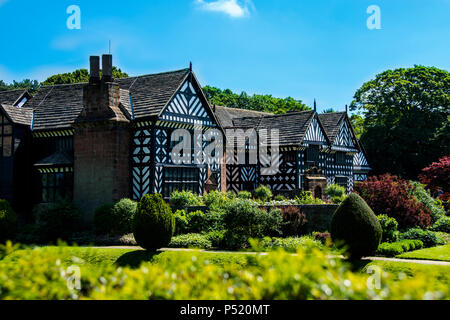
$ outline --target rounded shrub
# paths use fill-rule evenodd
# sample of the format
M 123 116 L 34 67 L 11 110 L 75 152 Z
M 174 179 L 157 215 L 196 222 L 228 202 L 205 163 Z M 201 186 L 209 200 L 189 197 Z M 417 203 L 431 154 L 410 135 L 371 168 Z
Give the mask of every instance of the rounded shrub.
M 201 206 L 203 205 L 202 198 L 198 195 L 190 191 L 174 191 L 171 195 L 170 199 L 170 203 L 174 206 L 175 206 L 179 208 L 184 208 L 192 206 Z
M 382 228 L 371 208 L 367 204 L 358 194 L 351 194 L 339 207 L 333 215 L 330 227 L 330 231 L 333 241 L 337 244 L 344 244 L 349 254 L 352 258 L 357 258 L 370 255 L 375 253 L 381 241 L 382 235 Z
M 271 190 L 266 186 L 260 186 L 254 191 L 255 197 L 255 198 L 264 202 L 270 201 L 272 199 L 273 195 Z
M 398 223 L 395 219 L 390 217 L 386 215 L 378 215 L 377 218 L 382 228 L 383 233 L 382 238 L 382 242 L 394 242 L 398 241 L 399 236 L 398 227 Z
M 341 186 L 336 184 L 331 184 L 333 185 L 329 185 L 326 190 L 326 194 L 331 198 L 342 198 L 344 197 L 346 193 L 346 189 L 345 188 Z
M 249 200 L 252 199 L 252 194 L 250 192 L 246 191 L 241 191 L 237 194 L 237 198 L 245 200 Z
M 133 225 L 134 236 L 138 245 L 148 250 L 155 250 L 169 245 L 175 228 L 175 219 L 170 207 L 165 203 L 161 194 L 145 195 L 138 203 Z
M 112 233 L 116 235 L 122 235 L 132 233 L 133 229 L 133 224 L 134 216 L 136 212 L 137 208 L 137 203 L 130 199 L 125 198 L 116 203 L 111 210 L 111 214 L 114 221 Z
M 13 210 L 11 206 L 8 201 L 4 200 L 0 200 L 0 243 L 4 243 L 8 240 L 13 240 L 16 236 L 18 224 L 18 219 L 16 214 Z
M 405 232 L 400 234 L 400 239 L 403 240 L 418 240 L 422 241 L 425 248 L 436 247 L 434 246 L 444 245 L 445 241 L 442 236 L 439 235 L 439 233 L 428 230 L 423 230 L 419 228 L 412 228 Z

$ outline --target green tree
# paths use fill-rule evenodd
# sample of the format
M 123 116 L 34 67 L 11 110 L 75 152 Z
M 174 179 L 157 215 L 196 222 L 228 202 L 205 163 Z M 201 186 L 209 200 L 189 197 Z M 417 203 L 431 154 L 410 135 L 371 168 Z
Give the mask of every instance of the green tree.
M 69 84 L 87 82 L 89 81 L 89 71 L 86 69 L 78 69 L 73 72 L 54 75 L 50 77 L 41 84 L 45 86 L 50 85 Z M 128 74 L 123 72 L 119 68 L 113 67 L 113 78 L 117 79 L 124 78 L 128 77 Z M 101 70 L 99 74 L 102 74 Z
M 271 95 L 256 95 L 251 96 L 244 92 L 239 95 L 228 89 L 224 90 L 209 86 L 205 86 L 203 90 L 206 96 L 212 104 L 224 106 L 231 108 L 235 108 L 266 112 L 277 114 L 283 114 L 292 111 L 299 111 L 310 110 L 302 101 L 293 99 L 292 97 L 282 98 L 276 98 Z
M 358 114 L 353 114 L 350 118 L 351 123 L 355 134 L 358 139 L 362 139 L 361 138 L 364 132 L 364 117 Z
M 380 174 L 388 172 L 410 179 L 416 179 L 421 169 L 448 153 L 450 149 L 450 128 L 449 124 L 450 108 L 450 72 L 432 67 L 416 66 L 408 69 L 403 68 L 386 71 L 376 76 L 376 78 L 364 84 L 355 94 L 351 109 L 361 111 L 364 116 L 362 142 L 365 147 L 375 174 Z
M 12 83 L 8 84 L 1 80 L 0 81 L 0 91 L 5 91 L 21 89 L 25 89 L 32 93 L 36 92 L 40 87 L 39 81 L 35 80 L 25 79 L 19 82 L 18 82 L 14 80 Z

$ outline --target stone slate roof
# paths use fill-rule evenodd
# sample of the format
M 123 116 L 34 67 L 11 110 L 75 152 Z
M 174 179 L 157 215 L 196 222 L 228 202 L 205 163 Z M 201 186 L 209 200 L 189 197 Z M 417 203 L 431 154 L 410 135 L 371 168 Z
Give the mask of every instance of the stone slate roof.
M 120 86 L 120 108 L 127 118 L 131 120 L 133 113 L 136 119 L 157 116 L 168 103 L 190 73 L 190 68 L 176 71 L 114 80 Z M 88 83 L 47 86 L 41 88 L 34 97 L 27 102 L 26 106 L 35 110 L 35 117 L 33 127 L 34 130 L 54 130 L 70 128 L 77 118 L 83 109 L 83 89 Z
M 235 128 L 239 128 L 246 129 L 253 128 L 258 131 L 262 129 L 266 129 L 268 133 L 267 142 L 269 145 L 271 142 L 270 130 L 279 130 L 279 140 L 280 146 L 299 146 L 302 142 L 309 126 L 314 117 L 315 113 L 314 111 L 304 111 L 302 112 L 292 112 L 281 115 L 261 115 L 258 117 L 251 117 L 237 118 L 233 119 L 233 124 Z
M 28 90 L 20 89 L 18 90 L 4 91 L 0 91 L 0 104 L 12 105 L 12 106 L 16 104 L 24 95 L 28 94 Z
M 4 113 L 8 115 L 12 122 L 16 124 L 23 125 L 31 126 L 33 115 L 33 110 L 29 108 L 21 108 L 10 105 L 1 104 L 0 108 Z
M 133 107 L 135 118 L 158 116 L 184 82 L 190 73 L 190 69 L 183 69 L 176 71 L 135 77 L 116 80 L 122 90 L 128 90 L 131 94 Z
M 34 166 L 39 167 L 60 166 L 69 166 L 73 165 L 73 156 L 68 153 L 64 152 L 57 152 L 41 160 L 34 164 Z
M 341 123 L 345 120 L 346 112 L 335 112 L 331 113 L 319 114 L 319 118 L 332 144 L 334 142 L 338 134 L 339 134 L 339 130 L 341 126 Z
M 241 109 L 231 108 L 220 106 L 215 106 L 215 114 L 219 122 L 223 128 L 232 128 L 235 126 L 233 122 L 234 119 L 251 118 L 259 118 L 263 116 L 269 116 L 273 114 L 263 112 L 248 110 Z

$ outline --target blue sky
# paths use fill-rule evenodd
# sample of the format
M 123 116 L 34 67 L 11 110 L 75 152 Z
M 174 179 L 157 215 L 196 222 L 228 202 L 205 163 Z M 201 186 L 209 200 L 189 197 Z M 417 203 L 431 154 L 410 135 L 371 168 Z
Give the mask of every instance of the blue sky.
M 53 74 L 88 67 L 88 55 L 108 53 L 108 41 L 111 40 L 115 64 L 131 75 L 135 75 L 186 68 L 191 60 L 201 83 L 239 92 L 270 94 L 280 97 L 291 96 L 311 105 L 316 97 L 320 109 L 332 107 L 339 109 L 350 103 L 355 92 L 362 84 L 383 70 L 420 64 L 450 70 L 450 0 L 251 0 L 144 0 L 114 1 L 60 0 L 56 1 L 0 0 L 0 25 L 2 33 L 0 56 L 0 78 L 8 82 L 25 78 L 43 80 Z M 369 5 L 378 5 L 381 11 L 381 30 L 368 30 L 366 22 L 370 15 L 366 12 Z M 68 30 L 66 23 L 70 15 L 65 12 L 71 4 L 81 8 L 81 30 Z

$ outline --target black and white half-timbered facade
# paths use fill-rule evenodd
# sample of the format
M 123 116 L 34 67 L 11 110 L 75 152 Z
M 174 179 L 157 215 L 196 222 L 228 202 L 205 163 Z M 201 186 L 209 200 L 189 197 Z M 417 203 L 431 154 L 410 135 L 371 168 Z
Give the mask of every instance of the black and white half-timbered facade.
M 210 105 L 191 67 L 176 71 L 119 79 L 112 79 L 112 55 L 104 55 L 102 61 L 102 77 L 100 77 L 100 57 L 90 57 L 91 70 L 89 83 L 43 86 L 32 96 L 25 90 L 0 92 L 0 198 L 10 200 L 19 212 L 30 212 L 35 205 L 51 203 L 62 197 L 74 200 L 85 211 L 87 223 L 92 220 L 94 209 L 103 204 L 114 202 L 126 197 L 138 200 L 148 193 L 161 193 L 166 199 L 176 190 L 188 190 L 200 194 L 210 190 L 236 191 L 253 190 L 260 185 L 267 185 L 276 193 L 296 193 L 304 189 L 313 190 L 320 198 L 327 184 L 336 183 L 352 189 L 354 181 L 366 179 L 370 169 L 363 147 L 355 137 L 346 112 L 320 115 L 315 111 L 295 112 L 279 115 Z M 243 146 L 243 152 L 227 147 L 235 141 Z

